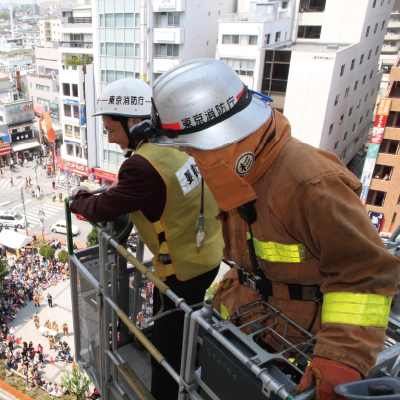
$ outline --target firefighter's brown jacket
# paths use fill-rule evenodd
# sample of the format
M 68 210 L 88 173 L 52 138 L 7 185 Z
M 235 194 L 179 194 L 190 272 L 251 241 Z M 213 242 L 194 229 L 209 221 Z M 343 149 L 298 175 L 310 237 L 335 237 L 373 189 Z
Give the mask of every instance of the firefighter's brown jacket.
M 359 197 L 363 185 L 340 161 L 336 155 L 314 148 L 291 137 L 289 123 L 280 113 L 274 112 L 270 120 L 255 134 L 262 139 L 269 136 L 272 140 L 255 150 L 242 148 L 241 151 L 251 151 L 257 155 L 248 181 L 255 193 L 258 220 L 252 226 L 254 238 L 263 243 L 305 245 L 304 260 L 300 262 L 267 261 L 259 258 L 260 266 L 268 278 L 274 282 L 274 296 L 269 298 L 270 303 L 283 311 L 307 329 L 313 317 L 316 305 L 313 301 L 295 301 L 290 299 L 286 284 L 321 285 L 321 291 L 325 294 L 335 292 L 363 293 L 390 296 L 396 294 L 400 276 L 400 261 L 386 250 Z M 312 331 L 318 332 L 314 355 L 323 357 L 351 366 L 367 376 L 376 360 L 376 356 L 384 344 L 385 329 L 372 326 L 360 326 L 336 323 L 327 323 L 322 326 L 320 314 Z M 225 206 L 229 211 L 221 213 L 225 243 L 225 257 L 243 268 L 252 271 L 246 243 L 247 224 L 239 215 L 236 209 Z M 221 301 L 231 314 L 240 306 L 260 298 L 255 291 L 237 282 L 237 271 L 233 268 L 224 278 L 233 277 L 234 283 L 228 289 L 218 290 L 215 300 L 215 308 L 220 311 Z M 218 204 L 224 209 L 223 193 L 218 193 L 217 184 L 212 184 L 211 169 L 207 168 L 207 158 L 201 158 L 201 152 L 195 151 L 196 161 Z M 227 195 L 240 196 L 232 184 Z M 218 158 L 218 150 L 213 154 L 204 156 Z M 235 198 L 232 204 L 236 204 L 240 201 Z

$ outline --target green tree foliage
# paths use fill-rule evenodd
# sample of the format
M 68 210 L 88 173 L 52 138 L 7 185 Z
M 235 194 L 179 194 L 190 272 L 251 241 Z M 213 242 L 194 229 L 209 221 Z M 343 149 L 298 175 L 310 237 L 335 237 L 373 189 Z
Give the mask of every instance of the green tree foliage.
M 87 247 L 90 247 L 95 246 L 99 244 L 98 233 L 96 228 L 94 227 L 92 227 L 92 229 L 90 233 L 88 234 L 86 243 Z
M 84 373 L 82 373 L 78 367 L 72 369 L 72 373 L 68 371 L 62 371 L 61 384 L 69 390 L 70 392 L 76 394 L 77 398 L 81 398 L 91 381 Z
M 53 257 L 55 253 L 55 249 L 47 245 L 44 245 L 40 247 L 39 252 L 40 255 L 47 258 L 51 258 Z
M 66 263 L 68 260 L 68 252 L 64 250 L 61 250 L 58 254 L 58 260 L 63 263 Z
M 7 258 L 0 258 L 0 284 L 2 283 L 5 277 L 9 275 L 9 270 L 7 270 L 8 261 Z
M 3 13 L 0 13 L 0 19 L 2 19 L 9 20 L 10 18 L 9 14 L 5 12 L 1 12 Z

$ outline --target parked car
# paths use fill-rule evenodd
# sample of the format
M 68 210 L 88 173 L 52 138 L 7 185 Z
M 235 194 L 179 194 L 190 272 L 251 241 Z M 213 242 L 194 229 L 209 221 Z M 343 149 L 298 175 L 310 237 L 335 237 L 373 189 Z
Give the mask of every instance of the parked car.
M 51 226 L 51 231 L 54 233 L 60 233 L 67 234 L 67 225 L 65 220 L 59 220 Z M 79 228 L 77 226 L 73 225 L 71 225 L 72 232 L 73 236 L 75 236 L 79 234 L 80 232 Z
M 19 229 L 25 228 L 25 216 L 20 214 L 17 212 L 11 210 L 8 210 L 4 211 L 0 211 L 0 225 L 1 229 L 6 223 L 9 227 L 13 227 L 15 226 Z

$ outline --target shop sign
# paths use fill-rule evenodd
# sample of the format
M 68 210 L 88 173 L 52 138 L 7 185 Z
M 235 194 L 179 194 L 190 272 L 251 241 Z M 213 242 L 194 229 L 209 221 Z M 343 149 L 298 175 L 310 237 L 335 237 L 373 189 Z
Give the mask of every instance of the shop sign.
M 80 133 L 80 129 L 75 129 L 74 134 L 75 138 L 80 140 L 81 135 Z
M 49 111 L 50 117 L 53 122 L 59 122 L 59 104 L 54 102 L 49 102 Z
M 79 114 L 80 126 L 84 126 L 85 124 L 85 106 L 84 104 L 80 104 L 79 110 Z
M 6 136 L 0 136 L 0 148 L 6 147 L 10 146 L 10 139 L 8 135 L 4 135 Z
M 66 104 L 73 105 L 79 105 L 79 102 L 77 100 L 73 100 L 67 99 L 65 101 Z
M 93 171 L 95 177 L 105 179 L 110 181 L 114 181 L 118 179 L 118 175 L 113 173 L 109 172 L 99 169 L 94 168 Z
M 77 171 L 80 173 L 86 174 L 87 176 L 88 172 L 88 168 L 86 166 L 71 162 L 67 161 L 66 166 L 68 171 L 74 172 Z
M 73 137 L 73 127 L 70 125 L 65 125 L 65 135 L 69 137 Z
M 153 0 L 154 9 L 156 10 L 171 9 L 175 9 L 176 7 L 176 0 Z
M 379 232 L 380 232 L 382 225 L 384 217 L 384 214 L 370 211 L 368 214 L 373 224 L 377 230 Z
M 29 101 L 27 102 L 22 102 L 17 104 L 13 103 L 9 105 L 4 105 L 5 119 L 5 123 L 9 124 L 26 121 L 34 118 L 34 112 L 33 101 Z
M 76 142 L 72 140 L 65 139 L 63 141 L 65 144 L 69 144 L 77 146 L 80 146 L 80 143 L 78 142 Z

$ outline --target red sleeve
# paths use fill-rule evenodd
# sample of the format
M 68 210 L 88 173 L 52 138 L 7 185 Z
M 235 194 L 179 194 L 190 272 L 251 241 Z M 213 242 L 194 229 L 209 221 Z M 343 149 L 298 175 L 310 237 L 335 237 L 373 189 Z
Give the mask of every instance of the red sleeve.
M 141 210 L 150 221 L 154 222 L 160 219 L 166 202 L 166 187 L 164 182 L 160 175 L 146 159 L 139 155 L 134 155 L 125 161 L 121 166 L 118 176 L 118 185 L 113 187 L 99 195 L 94 195 L 82 192 L 75 197 L 70 207 L 71 211 L 81 215 L 92 222 L 102 222 L 130 212 Z

